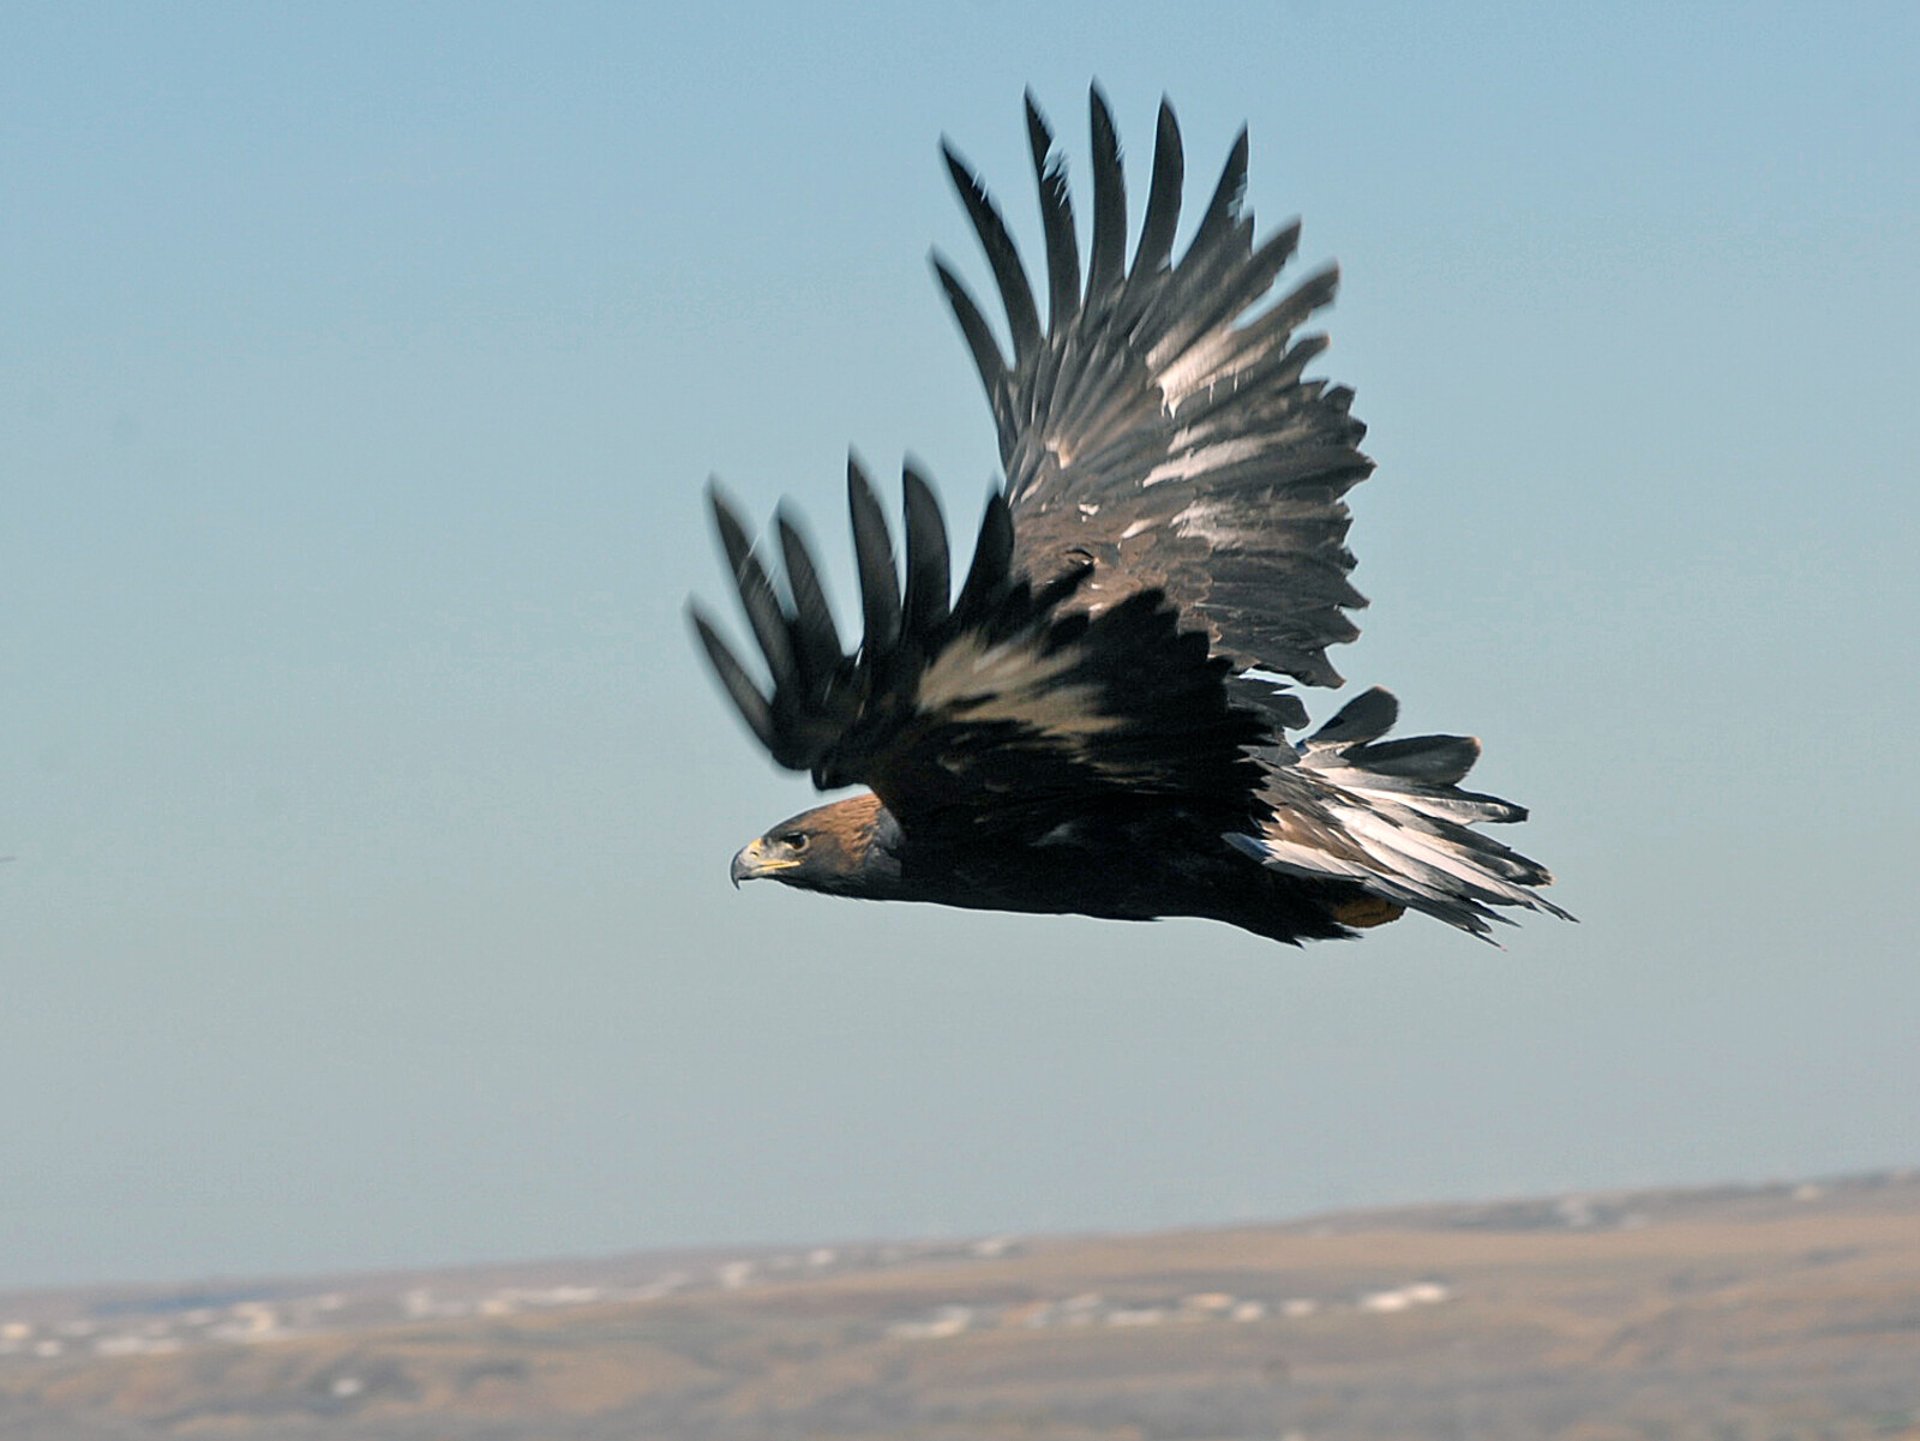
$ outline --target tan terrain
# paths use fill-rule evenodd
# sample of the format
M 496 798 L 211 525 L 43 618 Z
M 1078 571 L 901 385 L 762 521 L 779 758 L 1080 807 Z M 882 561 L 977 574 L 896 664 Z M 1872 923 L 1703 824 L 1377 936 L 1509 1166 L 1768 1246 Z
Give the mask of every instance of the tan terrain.
M 1781 1441 L 1785 1438 L 1920 1437 L 1920 1180 L 1905 1172 L 1815 1185 L 1726 1188 L 1348 1214 L 1289 1224 L 1113 1237 L 705 1254 L 213 1289 L 0 1297 L 0 1419 L 7 1441 L 172 1437 L 560 1441 L 612 1438 L 736 1441 L 860 1438 L 875 1441 L 1237 1441 L 1241 1438 L 1697 1438 L 1701 1441 Z

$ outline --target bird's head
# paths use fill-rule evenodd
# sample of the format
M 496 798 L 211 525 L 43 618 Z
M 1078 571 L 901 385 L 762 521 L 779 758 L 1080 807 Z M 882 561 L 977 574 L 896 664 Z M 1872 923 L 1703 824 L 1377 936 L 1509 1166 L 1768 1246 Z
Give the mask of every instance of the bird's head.
M 736 887 L 743 880 L 772 879 L 797 888 L 843 894 L 876 895 L 875 883 L 890 869 L 890 860 L 874 842 L 883 812 L 877 797 L 868 793 L 803 812 L 779 823 L 743 847 L 733 858 L 729 873 Z

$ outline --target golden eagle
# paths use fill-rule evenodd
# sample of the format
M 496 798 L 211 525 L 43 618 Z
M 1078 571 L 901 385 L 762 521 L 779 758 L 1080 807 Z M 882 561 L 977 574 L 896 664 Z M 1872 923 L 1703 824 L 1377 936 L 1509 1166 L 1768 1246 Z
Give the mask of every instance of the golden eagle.
M 1482 936 L 1504 906 L 1566 914 L 1537 894 L 1547 870 L 1471 827 L 1525 818 L 1521 806 L 1458 788 L 1480 750 L 1468 736 L 1385 739 L 1398 707 L 1386 690 L 1370 689 L 1297 744 L 1307 713 L 1282 680 L 1340 685 L 1325 648 L 1356 637 L 1345 493 L 1370 473 L 1349 390 L 1302 377 L 1326 338 L 1293 332 L 1335 293 L 1332 266 L 1258 310 L 1298 243 L 1298 223 L 1257 242 L 1244 201 L 1248 147 L 1243 129 L 1186 251 L 1173 260 L 1185 162 L 1174 112 L 1162 102 L 1143 228 L 1127 264 L 1125 179 L 1109 107 L 1097 87 L 1091 95 L 1093 217 L 1084 279 L 1063 163 L 1031 94 L 1025 111 L 1044 229 L 1048 307 L 1044 327 L 1025 268 L 987 191 L 948 145 L 942 152 L 998 288 L 1013 349 L 1010 363 L 978 305 L 937 253 L 932 262 L 985 387 L 998 433 L 1005 485 L 991 496 L 965 579 L 953 594 L 947 533 L 934 492 L 910 464 L 904 474 L 904 579 L 879 501 L 855 462 L 847 480 L 865 634 L 854 652 L 843 647 L 808 544 L 786 513 L 775 522 L 783 585 L 720 494 L 710 495 L 720 538 L 772 687 L 755 678 L 696 605 L 692 622 L 718 677 L 748 726 L 781 766 L 810 772 L 818 788 L 871 788 L 781 822 L 735 855 L 730 874 L 843 896 L 1125 919 L 1209 917 L 1279 941 L 1347 936 L 1415 909 Z

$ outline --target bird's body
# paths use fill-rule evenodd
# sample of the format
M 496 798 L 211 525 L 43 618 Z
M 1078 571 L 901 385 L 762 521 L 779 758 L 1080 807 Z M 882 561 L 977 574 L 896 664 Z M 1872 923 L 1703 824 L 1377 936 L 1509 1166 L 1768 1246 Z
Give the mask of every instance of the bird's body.
M 1176 807 L 1129 807 L 1062 820 L 1030 842 L 970 844 L 943 839 L 920 845 L 869 792 L 794 816 L 744 849 L 733 864 L 736 879 L 772 876 L 807 889 L 862 899 L 922 901 L 973 909 L 1139 921 L 1182 916 L 1226 922 L 1270 938 L 1289 941 L 1342 935 L 1346 927 L 1376 924 L 1401 914 L 1397 907 L 1370 904 L 1348 887 L 1287 877 L 1222 844 L 1202 817 Z M 798 855 L 787 837 L 806 837 Z
M 1329 270 L 1256 312 L 1297 240 L 1297 225 L 1257 245 L 1241 206 L 1247 148 L 1243 133 L 1186 254 L 1171 260 L 1183 166 L 1173 113 L 1163 104 L 1146 215 L 1132 265 L 1124 263 L 1125 198 L 1117 144 L 1105 101 L 1094 92 L 1094 224 L 1085 287 L 1063 173 L 1036 108 L 1027 111 L 1046 234 L 1050 318 L 1044 331 L 1024 269 L 985 191 L 948 151 L 948 163 L 995 275 L 1015 353 L 1009 364 L 978 307 L 941 260 L 935 266 L 988 391 L 1008 479 L 990 500 L 967 578 L 955 597 L 945 523 L 928 484 L 909 467 L 905 477 L 905 584 L 877 498 L 856 464 L 848 472 L 865 633 L 853 654 L 843 649 L 807 543 L 784 515 L 777 528 L 786 584 L 778 589 L 734 511 L 715 493 L 715 516 L 749 623 L 774 683 L 769 694 L 697 611 L 695 626 L 720 679 L 750 727 L 781 764 L 811 772 L 818 786 L 872 788 L 786 820 L 739 852 L 732 873 L 841 896 L 1131 920 L 1184 916 L 1218 920 L 1282 942 L 1345 936 L 1415 908 L 1478 934 L 1511 905 L 1563 914 L 1537 894 L 1548 873 L 1472 827 L 1525 817 L 1519 806 L 1458 788 L 1479 747 L 1462 736 L 1383 740 L 1398 707 L 1384 690 L 1368 690 L 1301 743 L 1305 709 L 1281 679 L 1339 685 L 1324 650 L 1358 634 L 1346 612 L 1366 603 L 1348 582 L 1346 491 L 1369 473 L 1347 392 L 1301 376 L 1325 340 L 1291 331 L 1333 294 Z

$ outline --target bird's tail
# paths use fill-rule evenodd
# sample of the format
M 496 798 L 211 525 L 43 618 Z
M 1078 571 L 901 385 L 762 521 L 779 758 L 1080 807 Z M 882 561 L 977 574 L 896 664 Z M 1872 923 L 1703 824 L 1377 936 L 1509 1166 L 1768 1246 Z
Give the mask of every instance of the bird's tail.
M 1334 918 L 1349 927 L 1377 924 L 1398 914 L 1394 907 L 1417 910 L 1489 939 L 1490 922 L 1512 923 L 1498 908 L 1526 908 L 1573 920 L 1569 914 L 1537 893 L 1553 879 L 1545 867 L 1473 828 L 1480 823 L 1524 821 L 1526 808 L 1492 796 L 1464 790 L 1458 786 L 1481 753 L 1477 739 L 1443 734 L 1384 741 L 1399 710 L 1393 694 L 1377 687 L 1357 697 L 1296 748 L 1290 765 L 1275 766 L 1268 795 L 1275 817 L 1258 835 L 1232 837 L 1233 842 L 1271 867 L 1312 878 L 1354 881 L 1360 893 L 1335 909 Z

